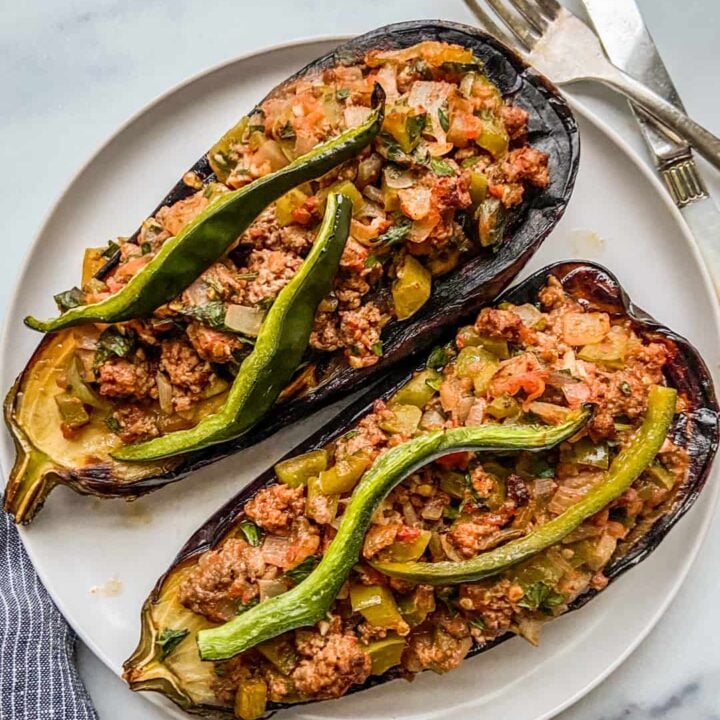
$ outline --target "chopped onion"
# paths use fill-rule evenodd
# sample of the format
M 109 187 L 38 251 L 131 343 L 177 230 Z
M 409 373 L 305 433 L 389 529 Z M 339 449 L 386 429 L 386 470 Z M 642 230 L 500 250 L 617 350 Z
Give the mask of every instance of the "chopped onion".
M 357 217 L 364 218 L 379 218 L 385 221 L 386 217 L 386 213 L 382 206 L 372 202 L 364 201 L 360 209 L 357 213 Z
M 430 188 L 419 186 L 399 190 L 398 195 L 402 212 L 413 220 L 417 221 L 429 217 L 432 204 L 432 192 Z
M 451 543 L 448 538 L 445 534 L 439 535 L 440 543 L 442 547 L 444 554 L 451 560 L 456 562 L 460 562 L 464 559 L 457 551 Z
M 420 428 L 424 430 L 430 430 L 444 427 L 445 423 L 445 417 L 437 409 L 429 409 L 423 413 L 420 423 Z
M 595 547 L 592 558 L 588 559 L 587 563 L 592 570 L 596 571 L 601 569 L 611 558 L 617 546 L 617 538 L 613 537 L 605 531 L 598 541 Z
M 418 523 L 418 517 L 414 507 L 410 501 L 406 501 L 402 503 L 402 511 L 406 524 L 412 527 L 416 526 Z
M 527 303 L 512 308 L 512 312 L 513 312 L 520 317 L 524 325 L 530 328 L 537 328 L 543 319 L 542 313 L 533 304 Z
M 284 593 L 288 590 L 287 584 L 281 579 L 258 579 L 259 596 L 260 602 Z
M 263 557 L 266 563 L 282 568 L 285 568 L 289 566 L 288 558 L 290 549 L 290 539 L 271 535 L 267 535 L 262 546 L 262 551 Z
M 393 189 L 406 189 L 412 187 L 414 183 L 414 180 L 412 174 L 409 170 L 404 170 L 392 165 L 387 165 L 383 171 L 384 181 L 387 187 Z
M 252 160 L 256 164 L 265 160 L 269 162 L 272 171 L 276 171 L 286 166 L 289 162 L 279 143 L 274 140 L 267 140 L 256 152 Z
M 359 126 L 368 118 L 372 111 L 370 107 L 352 105 L 345 107 L 344 112 L 345 125 L 349 129 Z
M 209 302 L 208 289 L 210 288 L 204 280 L 202 275 L 201 277 L 194 281 L 183 293 L 184 297 L 188 304 L 195 306 L 203 306 Z
M 439 143 L 446 143 L 446 133 L 442 127 L 438 111 L 448 99 L 450 93 L 454 91 L 454 85 L 445 82 L 423 81 L 415 81 L 412 86 L 408 98 L 408 103 L 410 107 L 423 109 L 427 114 L 430 126 L 430 132 Z
M 97 345 L 100 334 L 99 330 L 93 326 L 79 330 L 80 329 L 74 329 L 73 334 L 77 348 L 84 350 L 96 350 Z
M 172 399 L 173 397 L 173 391 L 172 386 L 168 378 L 161 372 L 157 372 L 156 377 L 156 382 L 158 390 L 158 398 L 161 410 L 164 414 L 169 415 L 173 414 L 174 410 Z
M 387 96 L 386 101 L 392 101 L 398 97 L 397 78 L 396 80 L 397 67 L 392 64 L 386 64 L 377 73 L 375 77 L 378 83 L 381 85 Z
M 482 397 L 474 400 L 469 412 L 465 421 L 465 426 L 478 426 L 482 424 L 484 417 L 486 405 L 486 401 Z
M 368 157 L 359 162 L 357 176 L 355 182 L 357 188 L 362 189 L 375 183 L 378 179 L 383 165 L 383 161 L 380 155 L 373 153 Z
M 540 635 L 542 626 L 544 622 L 543 620 L 535 619 L 522 616 L 518 623 L 518 634 L 529 642 L 532 646 L 538 646 L 540 641 Z
M 534 401 L 529 404 L 527 409 L 546 423 L 553 425 L 561 424 L 566 419 L 569 412 L 569 408 L 551 403 L 538 401 Z
M 257 336 L 265 316 L 265 311 L 261 309 L 242 305 L 230 304 L 227 308 L 225 319 L 225 324 L 230 330 L 254 337 Z
M 570 407 L 574 408 L 589 400 L 591 393 L 590 387 L 584 382 L 568 383 L 561 388 Z
M 363 189 L 363 194 L 368 200 L 381 206 L 385 205 L 384 204 L 384 198 L 381 190 L 373 185 L 369 185 Z
M 534 481 L 534 490 L 533 490 L 535 498 L 541 498 L 549 496 L 553 494 L 557 486 L 555 481 L 551 478 L 535 478 Z

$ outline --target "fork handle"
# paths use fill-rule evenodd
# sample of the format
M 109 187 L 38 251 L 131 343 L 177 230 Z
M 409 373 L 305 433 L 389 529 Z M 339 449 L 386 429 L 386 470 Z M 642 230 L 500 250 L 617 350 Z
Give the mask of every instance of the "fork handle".
M 720 139 L 669 102 L 643 84 L 611 64 L 610 70 L 599 78 L 603 83 L 624 95 L 640 106 L 648 113 L 667 126 L 690 144 L 716 168 L 720 171 Z

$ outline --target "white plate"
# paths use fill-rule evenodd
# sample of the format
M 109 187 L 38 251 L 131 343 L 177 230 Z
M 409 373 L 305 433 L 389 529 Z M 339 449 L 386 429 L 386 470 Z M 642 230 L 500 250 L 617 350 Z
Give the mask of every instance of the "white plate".
M 130 121 L 82 169 L 48 217 L 31 250 L 7 315 L 0 369 L 2 388 L 8 388 L 38 342 L 38 335 L 22 328 L 22 316 L 52 314 L 51 293 L 76 283 L 83 249 L 135 228 L 147 212 L 196 158 L 276 83 L 339 42 L 335 38 L 284 46 L 234 61 L 200 75 L 160 98 Z M 582 610 L 555 621 L 546 630 L 539 650 L 516 638 L 442 677 L 426 672 L 410 686 L 400 681 L 347 698 L 279 713 L 278 718 L 455 718 L 481 714 L 484 720 L 549 718 L 579 698 L 615 668 L 653 627 L 683 581 L 707 527 L 718 491 L 714 481 L 694 508 L 651 557 Z M 33 525 L 21 533 L 46 588 L 82 639 L 116 673 L 136 644 L 141 603 L 185 539 L 226 499 L 320 423 L 317 419 L 286 431 L 268 443 L 200 471 L 190 478 L 131 504 L 83 498 L 63 488 L 55 491 Z M 678 214 L 655 179 L 629 148 L 586 110 L 576 106 L 582 134 L 582 161 L 574 196 L 563 220 L 524 273 L 555 260 L 577 258 L 597 260 L 612 269 L 637 303 L 696 343 L 710 367 L 718 367 L 720 332 L 711 287 Z M 1 448 L 1 464 L 7 474 L 14 456 L 7 433 Z M 187 717 L 168 704 L 169 715 Z

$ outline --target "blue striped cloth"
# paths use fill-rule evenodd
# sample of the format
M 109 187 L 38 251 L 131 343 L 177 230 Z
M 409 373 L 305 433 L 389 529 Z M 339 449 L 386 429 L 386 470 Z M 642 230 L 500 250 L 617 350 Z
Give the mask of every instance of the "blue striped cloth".
M 97 720 L 97 715 L 75 665 L 75 636 L 41 584 L 23 547 L 16 529 L 10 518 L 0 511 L 0 720 Z

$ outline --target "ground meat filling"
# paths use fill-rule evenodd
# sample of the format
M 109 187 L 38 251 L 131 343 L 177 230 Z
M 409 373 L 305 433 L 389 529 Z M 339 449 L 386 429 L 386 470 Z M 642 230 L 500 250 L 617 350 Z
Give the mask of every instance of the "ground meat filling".
M 318 635 L 316 641 L 298 643 L 298 649 L 303 658 L 291 676 L 297 690 L 305 696 L 320 698 L 333 698 L 342 696 L 353 684 L 361 684 L 369 677 L 371 666 L 370 658 L 354 635 L 333 634 L 323 638 Z
M 458 666 L 473 646 L 482 646 L 512 631 L 537 644 L 540 625 L 565 611 L 579 595 L 608 585 L 604 570 L 622 541 L 651 522 L 688 473 L 687 451 L 667 439 L 654 462 L 622 496 L 577 528 L 560 543 L 495 578 L 447 587 L 417 586 L 379 574 L 370 563 L 410 557 L 432 562 L 465 560 L 523 535 L 560 515 L 603 480 L 606 468 L 643 420 L 650 385 L 663 382 L 669 348 L 654 336 L 647 337 L 626 318 L 614 317 L 579 304 L 552 277 L 539 293 L 539 303 L 483 309 L 474 324 L 460 329 L 436 369 L 424 369 L 422 408 L 402 404 L 420 390 L 412 381 L 394 399 L 378 400 L 356 426 L 326 449 L 327 465 L 346 475 L 356 469 L 355 483 L 370 463 L 389 448 L 432 429 L 473 424 L 530 422 L 552 425 L 563 422 L 569 410 L 589 401 L 596 404 L 595 419 L 577 436 L 549 452 L 502 454 L 460 452 L 443 457 L 409 476 L 389 493 L 373 514 L 358 561 L 325 620 L 282 636 L 284 667 L 272 661 L 279 655 L 253 651 L 220 665 L 222 678 L 216 691 L 218 699 L 229 698 L 244 679 L 263 680 L 270 698 L 277 702 L 337 697 L 367 680 L 386 643 L 399 643 L 395 669 L 408 678 L 424 669 L 444 673 Z M 261 577 L 296 585 L 293 571 L 308 562 L 311 569 L 332 541 L 351 493 L 325 494 L 312 478 L 295 488 L 277 481 L 259 492 L 245 506 L 245 523 L 251 521 L 264 536 L 256 549 L 231 534 L 220 547 L 205 554 L 185 580 L 179 599 L 186 607 L 214 621 L 235 613 L 238 604 L 256 596 Z M 384 613 L 372 616 L 357 599 L 376 592 Z M 251 566 L 247 555 L 254 549 L 264 562 Z
M 241 135 L 223 152 L 223 166 L 231 169 L 225 180 L 205 183 L 192 172 L 184 177 L 189 194 L 145 221 L 136 239 L 118 238 L 119 261 L 102 280 L 94 276 L 82 286 L 84 302 L 98 302 L 119 291 L 154 258 L 167 240 L 176 236 L 226 193 L 272 173 L 316 146 L 363 122 L 371 112 L 372 87 L 379 82 L 387 94 L 382 130 L 368 147 L 320 178 L 297 187 L 264 210 L 239 238 L 227 255 L 204 271 L 184 292 L 149 318 L 124 324 L 122 332 L 131 331 L 138 351 L 102 363 L 98 373 L 88 373 L 87 381 L 102 395 L 121 403 L 153 404 L 159 434 L 191 426 L 217 409 L 215 376 L 229 382 L 253 347 L 254 336 L 228 330 L 223 321 L 235 304 L 264 313 L 297 273 L 314 242 L 330 192 L 340 190 L 353 201 L 353 214 L 349 238 L 331 291 L 318 308 L 308 348 L 313 357 L 328 352 L 355 369 L 372 366 L 383 356 L 383 330 L 394 319 L 408 320 L 427 301 L 436 280 L 479 254 L 490 255 L 502 241 L 507 212 L 524 201 L 526 194 L 549 183 L 548 156 L 528 144 L 528 112 L 506 100 L 484 74 L 482 64 L 466 48 L 430 41 L 405 50 L 378 55 L 372 52 L 352 67 L 340 66 L 289 83 L 252 112 Z M 112 425 L 121 439 L 144 434 L 121 425 Z M 295 391 L 303 390 L 312 382 L 311 373 L 296 380 Z M 108 250 L 96 249 L 97 268 L 107 262 Z M 402 306 L 401 297 L 410 297 L 410 309 Z M 83 427 L 72 430 L 79 438 Z

